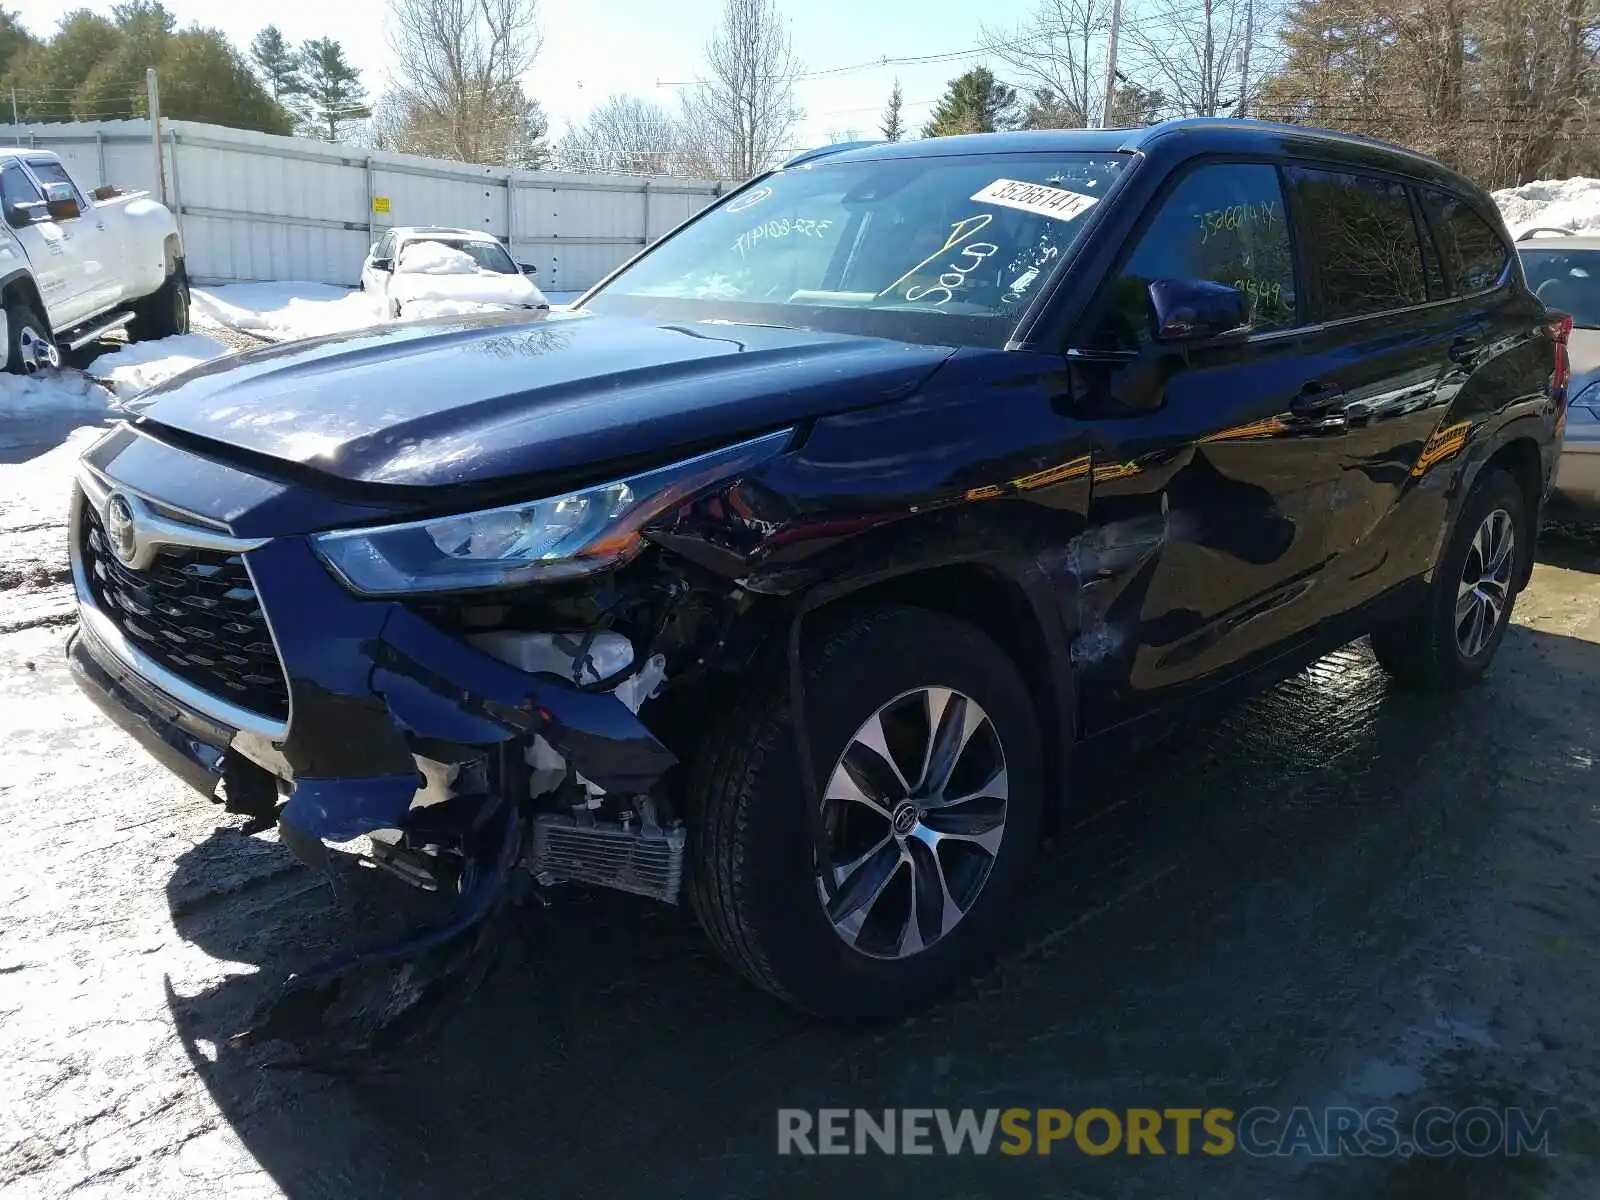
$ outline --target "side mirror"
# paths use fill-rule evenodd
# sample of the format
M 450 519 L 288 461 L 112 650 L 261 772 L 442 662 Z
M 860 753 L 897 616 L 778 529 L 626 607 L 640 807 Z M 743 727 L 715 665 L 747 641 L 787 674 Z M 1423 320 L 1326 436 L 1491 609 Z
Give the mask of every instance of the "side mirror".
M 370 264 L 373 270 L 388 272 L 392 271 L 393 267 L 393 259 L 389 258 L 373 258 Z
M 1206 280 L 1184 279 L 1160 279 L 1151 282 L 1148 289 L 1158 340 L 1165 342 L 1185 342 L 1249 334 L 1251 326 L 1250 302 L 1245 293 L 1236 288 Z
M 5 218 L 8 224 L 15 228 L 24 228 L 48 216 L 44 201 L 33 201 L 31 202 L 16 202 L 5 207 Z
M 48 214 L 51 219 L 59 222 L 75 219 L 82 214 L 75 191 L 69 183 L 47 183 L 45 187 L 45 197 Z
M 523 275 L 533 275 L 537 273 L 537 268 L 534 264 L 520 263 L 517 266 Z

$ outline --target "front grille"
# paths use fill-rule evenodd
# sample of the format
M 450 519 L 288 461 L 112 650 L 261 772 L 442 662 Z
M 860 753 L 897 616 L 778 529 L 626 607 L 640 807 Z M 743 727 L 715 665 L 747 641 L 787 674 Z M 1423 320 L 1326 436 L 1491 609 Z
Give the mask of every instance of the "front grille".
M 159 664 L 204 691 L 274 720 L 288 719 L 288 693 L 286 680 L 252 582 L 240 554 L 185 546 L 162 546 L 148 569 L 136 571 L 119 562 L 111 552 L 99 518 L 90 504 L 83 504 L 82 564 L 95 604 L 142 651 Z

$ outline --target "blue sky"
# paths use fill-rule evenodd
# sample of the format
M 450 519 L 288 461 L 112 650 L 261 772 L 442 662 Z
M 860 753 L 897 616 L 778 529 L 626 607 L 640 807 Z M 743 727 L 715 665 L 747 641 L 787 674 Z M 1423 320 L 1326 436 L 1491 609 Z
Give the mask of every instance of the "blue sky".
M 544 46 L 528 85 L 550 114 L 553 133 L 578 120 L 612 91 L 631 91 L 676 107 L 678 90 L 669 84 L 693 79 L 721 8 L 721 0 L 540 0 Z M 798 56 L 811 71 L 856 65 L 885 57 L 910 57 L 970 49 L 983 23 L 1010 31 L 1033 6 L 1033 0 L 987 0 L 982 5 L 949 0 L 779 0 L 789 20 Z M 391 63 L 384 35 L 387 0 L 276 0 L 270 5 L 245 4 L 235 0 L 164 0 L 181 21 L 217 26 L 242 47 L 270 19 L 295 41 L 327 35 L 341 41 L 376 95 Z M 827 140 L 828 132 L 854 128 L 871 137 L 896 74 L 902 79 L 908 123 L 920 126 L 948 78 L 982 59 L 975 55 L 929 64 L 879 66 L 803 80 L 797 95 L 807 114 L 796 143 L 805 146 Z M 35 33 L 48 33 L 64 9 L 60 0 L 6 0 Z M 81 6 L 109 13 L 114 0 L 89 0 Z

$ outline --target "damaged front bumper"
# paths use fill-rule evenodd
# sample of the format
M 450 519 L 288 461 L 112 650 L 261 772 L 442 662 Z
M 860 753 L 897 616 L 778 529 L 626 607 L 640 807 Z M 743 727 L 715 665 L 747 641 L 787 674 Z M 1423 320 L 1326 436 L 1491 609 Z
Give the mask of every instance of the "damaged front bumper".
M 287 685 L 287 712 L 279 719 L 244 710 L 168 668 L 128 629 L 142 605 L 161 602 L 120 578 L 119 608 L 90 577 L 109 565 L 83 549 L 90 519 L 104 540 L 106 506 L 128 487 L 88 470 L 73 498 L 71 558 L 81 617 L 66 649 L 72 674 L 84 693 L 170 770 L 201 791 L 252 817 L 264 826 L 275 815 L 285 844 L 310 863 L 328 866 L 324 844 L 374 834 L 374 861 L 418 886 L 454 893 L 455 909 L 443 922 L 390 943 L 351 951 L 303 972 L 259 1030 L 276 1031 L 285 1013 L 322 1009 L 353 970 L 426 954 L 455 972 L 465 968 L 517 865 L 544 823 L 573 819 L 533 810 L 530 782 L 572 775 L 584 796 L 639 797 L 641 812 L 655 812 L 646 797 L 676 759 L 637 717 L 638 690 L 629 704 L 612 691 L 588 689 L 554 675 L 525 670 L 432 623 L 400 602 L 356 598 L 329 576 L 304 536 L 237 540 L 197 524 L 194 543 L 214 555 L 236 553 L 246 569 Z M 159 535 L 165 545 L 184 546 L 184 524 L 163 517 Z M 660 872 L 676 893 L 677 873 Z M 672 832 L 681 863 L 682 829 Z M 159 503 L 140 498 L 135 513 Z

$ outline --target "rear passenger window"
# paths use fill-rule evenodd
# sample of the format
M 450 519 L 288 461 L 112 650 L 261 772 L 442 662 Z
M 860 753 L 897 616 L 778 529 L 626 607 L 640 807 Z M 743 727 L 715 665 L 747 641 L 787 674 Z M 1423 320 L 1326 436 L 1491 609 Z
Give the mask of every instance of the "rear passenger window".
M 1155 330 L 1148 295 L 1149 283 L 1159 279 L 1199 279 L 1226 284 L 1246 292 L 1252 303 L 1254 330 L 1264 332 L 1293 324 L 1296 311 L 1295 281 L 1288 233 L 1276 167 L 1259 164 L 1215 164 L 1198 167 L 1183 178 L 1159 207 L 1112 286 L 1109 299 L 1095 339 L 1096 349 L 1134 350 L 1154 340 Z
M 1460 198 L 1429 190 L 1423 192 L 1423 206 L 1444 260 L 1445 268 L 1456 294 L 1470 294 L 1490 289 L 1499 282 L 1508 260 L 1508 253 L 1498 233 L 1466 202 Z
M 1402 184 L 1354 174 L 1294 168 L 1288 173 L 1298 225 L 1317 273 L 1323 318 L 1333 320 L 1379 313 L 1422 303 L 1427 299 L 1420 242 L 1408 195 Z

